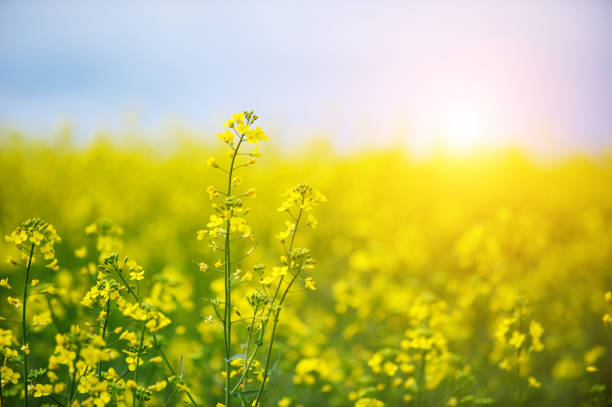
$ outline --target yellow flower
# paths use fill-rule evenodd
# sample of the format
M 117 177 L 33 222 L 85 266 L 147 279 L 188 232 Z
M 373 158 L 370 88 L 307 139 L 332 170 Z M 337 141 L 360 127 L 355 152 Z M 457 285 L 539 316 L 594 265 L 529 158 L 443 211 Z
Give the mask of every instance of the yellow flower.
M 205 263 L 201 262 L 199 264 L 199 270 L 202 272 L 206 272 L 206 270 L 207 270 L 209 266 Z
M 278 407 L 289 407 L 291 404 L 291 399 L 288 397 L 284 396 L 284 397 L 280 399 L 278 403 Z
M 206 164 L 207 166 L 215 168 L 215 167 L 219 167 L 218 166 L 216 162 L 214 157 L 211 157 L 207 159 Z
M 59 269 L 59 267 L 57 259 L 58 258 L 54 258 L 52 262 L 46 265 L 46 267 L 54 271 L 58 271 Z
M 40 397 L 49 396 L 53 391 L 53 386 L 50 384 L 36 384 L 34 388 L 35 390 L 34 397 Z
M 144 270 L 140 271 L 134 271 L 129 273 L 129 279 L 135 281 L 139 281 L 144 279 Z
M 517 331 L 514 331 L 509 341 L 509 345 L 517 349 L 521 348 L 522 345 L 525 339 L 525 334 L 523 334 Z
M 148 388 L 149 390 L 159 392 L 166 388 L 167 384 L 168 383 L 164 380 L 160 381 L 159 381 L 154 384 L 149 386 Z
M 9 296 L 7 298 L 7 302 L 11 305 L 15 306 L 17 308 L 21 307 L 21 301 L 20 299 Z
M 39 329 L 51 323 L 52 321 L 49 312 L 47 312 L 43 314 L 35 314 L 33 317 L 32 325 L 34 329 Z
M 260 141 L 267 140 L 269 139 L 259 125 L 254 129 L 249 129 L 244 133 L 247 139 L 247 142 L 252 143 L 256 143 Z
M 233 140 L 235 135 L 232 131 L 228 130 L 226 130 L 222 133 L 219 133 L 217 136 L 220 140 L 226 143 L 231 144 L 233 143 Z
M 75 256 L 78 258 L 85 258 L 87 254 L 87 247 L 83 246 L 75 250 Z
M 7 383 L 8 382 L 15 384 L 17 384 L 20 378 L 20 374 L 14 371 L 9 367 L 5 365 L 0 367 L 0 371 L 3 382 Z
M 12 288 L 8 282 L 8 278 L 3 278 L 5 279 L 0 280 L 0 286 L 4 287 L 8 289 L 10 289 Z
M 361 398 L 355 403 L 354 407 L 384 407 L 384 403 L 382 401 L 372 398 Z
M 612 304 L 612 293 L 611 291 L 607 291 L 604 296 L 607 303 Z
M 383 364 L 383 370 L 385 373 L 387 375 L 391 377 L 394 376 L 398 369 L 398 367 L 395 363 L 388 361 Z
M 312 277 L 307 277 L 305 280 L 305 288 L 309 290 L 316 290 L 315 283 L 315 282 Z
M 535 388 L 540 388 L 541 386 L 541 382 L 540 382 L 535 378 L 533 376 L 529 376 L 528 379 L 529 386 Z
M 599 369 L 595 366 L 590 365 L 586 367 L 586 371 L 590 373 L 594 373 L 599 371 Z

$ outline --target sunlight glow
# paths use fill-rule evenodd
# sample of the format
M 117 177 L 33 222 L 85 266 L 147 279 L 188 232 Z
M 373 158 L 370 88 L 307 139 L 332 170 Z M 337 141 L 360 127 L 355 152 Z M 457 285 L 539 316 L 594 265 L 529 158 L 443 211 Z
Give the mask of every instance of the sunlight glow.
M 459 107 L 454 107 L 448 110 L 442 118 L 440 137 L 441 146 L 448 151 L 462 153 L 469 152 L 492 141 L 487 138 L 491 136 L 491 118 L 484 108 L 472 105 L 465 104 Z

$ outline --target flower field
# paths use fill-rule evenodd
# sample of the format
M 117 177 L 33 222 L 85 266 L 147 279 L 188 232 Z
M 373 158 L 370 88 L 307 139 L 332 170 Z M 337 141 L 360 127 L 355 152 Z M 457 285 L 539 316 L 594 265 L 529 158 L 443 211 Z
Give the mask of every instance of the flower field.
M 119 144 L 103 139 L 81 147 L 61 138 L 41 142 L 5 132 L 0 139 L 0 231 L 5 237 L 0 246 L 0 328 L 2 405 L 117 406 L 426 406 L 612 406 L 612 294 L 605 294 L 612 289 L 612 156 L 574 156 L 543 161 L 514 150 L 458 156 L 436 153 L 421 159 L 399 150 L 337 152 L 323 143 L 279 149 L 255 123 L 256 117 L 247 111 L 231 117 L 219 136 L 181 136 L 167 149 Z

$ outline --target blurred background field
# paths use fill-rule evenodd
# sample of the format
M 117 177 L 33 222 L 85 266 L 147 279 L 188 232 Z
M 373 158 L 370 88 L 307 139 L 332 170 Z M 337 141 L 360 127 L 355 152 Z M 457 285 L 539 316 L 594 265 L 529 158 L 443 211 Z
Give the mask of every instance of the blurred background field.
M 512 405 L 515 395 L 512 373 L 499 367 L 505 356 L 496 337 L 501 319 L 510 316 L 518 298 L 527 302 L 525 314 L 543 325 L 543 351 L 529 353 L 522 370 L 527 405 L 590 405 L 592 385 L 611 383 L 610 333 L 601 318 L 611 308 L 602 295 L 612 284 L 612 159 L 605 155 L 594 157 L 576 155 L 543 163 L 512 150 L 456 158 L 442 153 L 418 160 L 400 149 L 340 154 L 322 143 L 287 152 L 265 145 L 259 165 L 244 176 L 246 184 L 258 187 L 249 220 L 259 244 L 254 257 L 245 260 L 245 269 L 260 261 L 274 265 L 281 247 L 273 235 L 284 228 L 282 217 L 276 212 L 281 192 L 296 182 L 310 182 L 326 194 L 329 202 L 318 210 L 319 224 L 315 234 L 304 234 L 299 244 L 310 247 L 319 262 L 314 274 L 318 289 L 304 297 L 299 288 L 290 302 L 281 329 L 279 351 L 283 356 L 268 405 L 285 396 L 302 405 L 346 405 L 367 394 L 391 405 L 406 405 L 414 394 L 410 386 L 416 375 L 407 365 L 395 372 L 385 361 L 401 366 L 397 355 L 421 311 L 428 314 L 441 350 L 432 360 L 427 373 L 428 392 L 423 405 L 445 405 L 468 395 L 492 399 L 495 405 Z M 205 187 L 218 181 L 216 172 L 204 165 L 207 157 L 216 153 L 212 136 L 196 139 L 187 135 L 171 150 L 160 151 L 140 143 L 137 147 L 117 146 L 108 140 L 77 147 L 66 138 L 44 143 L 4 134 L 0 151 L 1 196 L 0 203 L 0 229 L 6 235 L 23 219 L 38 215 L 53 224 L 64 241 L 57 247 L 60 271 L 38 271 L 34 277 L 60 288 L 53 305 L 65 325 L 86 319 L 78 305 L 94 276 L 97 240 L 84 234 L 86 226 L 106 218 L 123 229 L 117 249 L 143 266 L 153 281 L 170 281 L 174 289 L 166 299 L 173 324 L 163 332 L 170 340 L 170 353 L 174 361 L 184 354 L 186 379 L 199 397 L 213 405 L 221 390 L 222 331 L 203 321 L 212 312 L 206 299 L 219 294 L 221 276 L 198 270 L 198 262 L 215 263 L 207 245 L 194 237 L 210 215 Z M 55 328 L 50 324 L 35 334 L 34 364 L 44 365 Z M 2 291 L 1 312 L 8 324 L 19 319 L 16 310 L 8 304 Z M 20 270 L 3 263 L 0 272 L 17 286 Z M 475 379 L 460 389 L 458 376 L 469 374 Z M 86 258 L 75 257 L 75 250 L 87 247 Z M 3 242 L 0 252 L 4 258 L 12 252 Z M 528 375 L 540 383 L 537 388 L 526 384 Z M 586 366 L 598 366 L 599 372 L 587 372 Z M 41 301 L 34 309 L 46 309 Z

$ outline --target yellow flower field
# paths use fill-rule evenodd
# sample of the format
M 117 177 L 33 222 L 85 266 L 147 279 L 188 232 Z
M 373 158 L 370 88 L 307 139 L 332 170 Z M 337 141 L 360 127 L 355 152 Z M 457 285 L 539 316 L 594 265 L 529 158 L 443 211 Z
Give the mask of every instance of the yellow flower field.
M 105 139 L 80 147 L 66 140 L 36 141 L 5 132 L 0 139 L 0 231 L 5 238 L 0 246 L 0 330 L 2 405 L 116 406 L 419 406 L 609 406 L 612 400 L 612 243 L 612 156 L 573 156 L 542 161 L 514 149 L 459 157 L 440 153 L 418 159 L 403 151 L 387 150 L 340 153 L 322 143 L 281 150 L 257 125 L 253 114 L 247 111 L 233 116 L 218 136 L 184 136 L 170 148 L 118 145 Z

